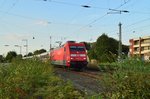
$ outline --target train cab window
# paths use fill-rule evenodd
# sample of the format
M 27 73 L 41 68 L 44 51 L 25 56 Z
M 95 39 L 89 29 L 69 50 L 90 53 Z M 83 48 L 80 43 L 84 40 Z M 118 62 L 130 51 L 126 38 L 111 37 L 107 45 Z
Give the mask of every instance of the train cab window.
M 85 51 L 85 50 L 84 46 L 70 46 L 70 51 Z
M 76 51 L 76 48 L 78 47 L 74 46 L 70 46 L 70 51 Z
M 85 51 L 85 48 L 82 46 L 78 46 L 77 49 L 78 47 L 78 51 Z

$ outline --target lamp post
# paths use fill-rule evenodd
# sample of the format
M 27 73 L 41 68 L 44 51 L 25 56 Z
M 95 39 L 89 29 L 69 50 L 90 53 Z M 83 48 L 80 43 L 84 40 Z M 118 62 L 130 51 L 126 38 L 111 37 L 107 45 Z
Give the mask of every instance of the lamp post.
M 18 45 L 14 45 L 15 47 L 19 47 L 20 49 L 20 54 L 22 54 L 22 46 Z
M 21 40 L 26 42 L 26 45 L 23 46 L 26 47 L 26 56 L 28 53 L 28 39 L 25 39 Z

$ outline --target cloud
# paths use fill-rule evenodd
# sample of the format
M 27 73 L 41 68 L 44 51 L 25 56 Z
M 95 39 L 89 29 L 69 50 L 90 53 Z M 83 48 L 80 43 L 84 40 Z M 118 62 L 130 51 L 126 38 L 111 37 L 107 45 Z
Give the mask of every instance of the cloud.
M 52 22 L 49 22 L 45 20 L 40 20 L 35 23 L 35 24 L 43 26 L 46 26 Z

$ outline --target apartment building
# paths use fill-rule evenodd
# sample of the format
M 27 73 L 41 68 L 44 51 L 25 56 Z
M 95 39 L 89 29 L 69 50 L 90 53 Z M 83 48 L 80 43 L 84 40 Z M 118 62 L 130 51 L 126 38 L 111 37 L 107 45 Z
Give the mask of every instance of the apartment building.
M 131 39 L 129 40 L 130 44 L 130 49 L 129 47 L 130 55 L 131 56 L 138 56 L 142 58 L 144 60 L 150 60 L 150 36 L 146 36 L 148 37 L 141 37 L 133 39 Z

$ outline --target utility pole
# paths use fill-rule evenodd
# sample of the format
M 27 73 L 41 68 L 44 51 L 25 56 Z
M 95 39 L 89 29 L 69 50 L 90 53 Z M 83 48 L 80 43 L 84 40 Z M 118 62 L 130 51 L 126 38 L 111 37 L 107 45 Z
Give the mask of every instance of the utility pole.
M 118 61 L 121 61 L 122 57 L 122 26 L 121 28 L 122 25 L 120 21 L 119 26 L 119 39 L 118 52 Z M 128 13 L 130 12 L 126 10 L 122 10 L 112 9 L 108 9 L 111 11 L 106 13 L 109 14 L 117 14 Z
M 22 46 L 18 45 L 14 45 L 15 47 L 19 47 L 20 49 L 20 56 L 22 53 Z
M 52 37 L 50 35 L 50 50 L 49 50 L 51 53 L 51 49 L 52 45 L 51 47 L 51 41 Z
M 121 61 L 122 57 L 122 26 L 121 28 L 122 25 L 120 21 L 119 26 L 119 40 L 118 53 L 118 61 Z

